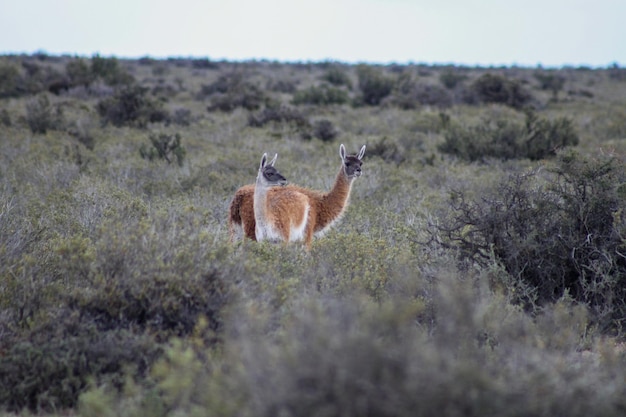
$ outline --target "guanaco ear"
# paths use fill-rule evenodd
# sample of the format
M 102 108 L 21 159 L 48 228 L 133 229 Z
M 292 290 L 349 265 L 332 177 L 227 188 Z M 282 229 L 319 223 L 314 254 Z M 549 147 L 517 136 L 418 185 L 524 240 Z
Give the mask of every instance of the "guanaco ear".
M 274 157 L 270 162 L 269 164 L 270 166 L 274 166 L 275 163 L 277 159 L 277 152 Z
M 260 169 L 263 169 L 266 165 L 267 159 L 267 155 L 268 154 L 264 153 L 261 159 L 260 165 Z
M 342 160 L 342 161 L 346 161 L 345 160 L 346 153 L 345 148 L 343 144 L 340 145 L 339 153 Z
M 363 145 L 359 152 L 357 156 L 357 157 L 360 161 L 363 157 L 365 152 L 366 147 L 367 146 Z

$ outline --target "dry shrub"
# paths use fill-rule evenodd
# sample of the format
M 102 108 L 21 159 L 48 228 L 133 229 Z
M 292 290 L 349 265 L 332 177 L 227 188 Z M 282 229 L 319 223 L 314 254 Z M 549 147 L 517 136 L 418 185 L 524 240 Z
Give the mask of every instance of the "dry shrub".
M 520 82 L 516 80 L 507 78 L 501 75 L 487 73 L 475 80 L 471 85 L 470 92 L 476 95 L 479 102 L 486 103 L 495 103 L 507 105 L 517 109 L 521 109 L 530 102 L 531 98 L 530 94 L 524 90 Z
M 198 95 L 199 100 L 209 98 L 211 103 L 208 107 L 208 111 L 218 111 L 229 112 L 239 107 L 249 110 L 257 110 L 267 103 L 268 99 L 263 91 L 257 85 L 252 83 L 245 78 L 243 73 L 237 72 L 234 72 L 222 75 L 212 84 L 203 86 Z
M 487 158 L 509 159 L 526 158 L 533 160 L 538 160 L 555 156 L 557 151 L 568 146 L 577 145 L 579 140 L 571 120 L 567 118 L 559 118 L 551 120 L 539 118 L 533 111 L 527 111 L 525 124 L 520 124 L 504 118 L 488 119 L 477 125 L 466 127 L 453 123 L 446 119 L 443 124 L 446 126 L 445 141 L 438 147 L 441 152 L 448 153 L 469 161 L 483 160 Z
M 116 126 L 130 126 L 144 128 L 151 122 L 162 122 L 167 120 L 169 116 L 163 107 L 163 103 L 153 98 L 148 95 L 148 88 L 137 85 L 129 85 L 118 90 L 113 97 L 108 97 L 98 102 L 97 109 L 105 124 L 110 123 Z
M 614 159 L 585 159 L 573 153 L 561 154 L 557 163 L 544 181 L 534 172 L 509 177 L 493 192 L 478 199 L 468 199 L 463 192 L 453 194 L 451 215 L 436 228 L 443 238 L 440 242 L 445 246 L 457 249 L 462 259 L 486 266 L 494 259 L 505 268 L 510 276 L 505 284 L 513 298 L 531 310 L 559 299 L 566 294 L 589 307 L 595 321 L 603 330 L 621 332 L 626 311 L 626 288 L 622 282 L 626 272 L 626 244 L 626 219 L 621 208 L 625 202 L 624 183 L 626 176 L 622 166 Z

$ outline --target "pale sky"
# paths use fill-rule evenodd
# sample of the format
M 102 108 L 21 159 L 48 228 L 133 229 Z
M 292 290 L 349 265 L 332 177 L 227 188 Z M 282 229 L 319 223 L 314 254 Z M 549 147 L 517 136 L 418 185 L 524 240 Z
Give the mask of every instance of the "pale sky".
M 106 0 L 0 0 L 0 54 L 45 52 L 49 54 L 69 54 L 89 57 L 95 54 L 125 58 L 207 57 L 214 60 L 268 59 L 288 62 L 334 60 L 345 62 L 453 64 L 461 65 L 580 66 L 605 67 L 614 63 L 626 67 L 626 0 L 305 0 Z

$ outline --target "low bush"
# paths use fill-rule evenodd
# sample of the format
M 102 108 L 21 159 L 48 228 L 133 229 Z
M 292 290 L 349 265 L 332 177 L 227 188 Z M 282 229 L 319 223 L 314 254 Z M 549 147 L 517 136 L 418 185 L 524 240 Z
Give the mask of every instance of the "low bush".
M 67 63 L 65 69 L 67 77 L 72 86 L 82 86 L 87 87 L 94 82 L 98 75 L 99 74 L 95 73 L 86 61 L 82 59 L 73 59 Z
M 160 348 L 149 335 L 136 335 L 126 330 L 100 330 L 92 321 L 83 319 L 76 311 L 65 310 L 44 326 L 33 329 L 18 337 L 5 337 L 1 344 L 3 354 L 0 358 L 0 406 L 11 411 L 18 411 L 26 408 L 36 412 L 57 410 L 75 406 L 79 396 L 92 383 L 96 382 L 109 385 L 118 389 L 122 388 L 126 378 L 144 375 L 150 363 L 157 359 Z
M 330 142 L 335 140 L 339 133 L 336 128 L 330 120 L 323 119 L 313 122 L 313 136 L 325 142 Z
M 510 159 L 525 158 L 536 160 L 555 156 L 557 151 L 565 147 L 577 145 L 579 140 L 571 121 L 566 118 L 558 118 L 552 121 L 540 118 L 533 112 L 527 111 L 525 124 L 516 123 L 507 119 L 499 119 L 486 120 L 480 124 L 466 127 L 455 124 L 451 122 L 446 124 L 445 141 L 437 147 L 441 152 L 448 153 L 469 161 L 482 160 L 486 158 Z
M 170 165 L 174 157 L 180 167 L 183 165 L 186 152 L 185 148 L 181 144 L 181 138 L 180 134 L 169 135 L 164 133 L 159 134 L 151 134 L 149 137 L 152 147 L 149 147 L 145 144 L 140 147 L 140 155 L 145 159 L 152 161 L 157 158 L 166 160 Z
M 208 58 L 205 58 L 201 59 L 193 59 L 191 62 L 191 67 L 195 69 L 198 69 L 215 70 L 219 69 L 219 64 L 216 62 L 212 61 Z
M 26 110 L 25 121 L 33 133 L 39 133 L 44 134 L 49 130 L 62 130 L 65 125 L 65 119 L 61 107 L 51 105 L 50 101 L 47 95 L 41 94 L 26 103 Z
M 293 100 L 293 104 L 299 105 L 300 104 L 325 105 L 339 105 L 347 103 L 349 99 L 348 93 L 344 90 L 324 85 L 319 86 L 314 86 L 304 90 L 297 91 L 294 95 Z
M 162 102 L 152 98 L 148 94 L 148 88 L 137 85 L 130 85 L 122 88 L 117 91 L 114 96 L 103 99 L 97 105 L 97 109 L 104 123 L 111 123 L 116 126 L 127 126 L 145 128 L 149 122 L 162 122 L 167 120 L 169 116 L 163 106 Z
M 573 153 L 560 154 L 556 165 L 544 180 L 535 172 L 513 175 L 503 181 L 495 191 L 478 199 L 467 199 L 463 192 L 454 193 L 451 200 L 452 214 L 436 229 L 443 237 L 441 242 L 444 246 L 457 248 L 462 259 L 485 266 L 494 260 L 504 266 L 509 275 L 505 284 L 510 296 L 535 313 L 538 307 L 557 300 L 566 295 L 588 306 L 595 322 L 602 329 L 622 333 L 626 314 L 626 287 L 622 279 L 626 274 L 626 217 L 622 209 L 626 201 L 626 173 L 622 165 L 614 159 L 585 159 Z
M 439 80 L 442 85 L 446 88 L 451 90 L 454 89 L 468 78 L 466 75 L 455 69 L 450 68 L 441 72 L 439 76 Z
M 262 90 L 256 85 L 246 80 L 241 72 L 235 72 L 222 75 L 212 84 L 203 86 L 197 97 L 200 99 L 210 99 L 210 104 L 207 109 L 212 112 L 217 110 L 225 112 L 229 112 L 239 107 L 249 110 L 258 110 L 263 105 L 267 103 L 268 99 Z
M 352 83 L 350 78 L 348 74 L 343 70 L 337 67 L 330 67 L 323 75 L 321 79 L 333 85 L 339 87 L 343 86 L 349 89 L 352 89 Z
M 305 131 L 309 131 L 311 127 L 311 124 L 306 116 L 302 112 L 295 108 L 290 106 L 281 106 L 273 107 L 268 107 L 256 113 L 251 113 L 248 118 L 248 125 L 252 127 L 262 127 L 270 123 L 287 124 L 294 125 L 298 130 Z
M 20 85 L 21 83 L 21 78 L 19 70 L 16 66 L 11 63 L 0 62 L 0 98 L 15 97 L 20 95 L 21 91 Z
M 453 95 L 446 89 L 438 85 L 434 84 L 417 83 L 412 78 L 401 75 L 399 79 L 393 94 L 389 99 L 390 103 L 404 109 L 414 109 L 423 106 L 434 106 L 440 108 L 445 108 L 450 107 L 453 103 Z
M 75 407 L 78 397 L 92 384 L 103 384 L 115 390 L 134 379 L 144 380 L 150 367 L 161 354 L 163 345 L 174 337 L 188 337 L 201 325 L 203 332 L 200 338 L 204 346 L 219 344 L 223 325 L 223 310 L 232 298 L 231 288 L 216 260 L 226 258 L 206 248 L 207 235 L 199 233 L 201 219 L 179 213 L 169 214 L 166 210 L 149 214 L 142 200 L 118 189 L 97 187 L 98 182 L 83 178 L 84 185 L 72 184 L 66 189 L 55 191 L 36 207 L 24 207 L 18 198 L 2 198 L 0 206 L 0 309 L 0 408 L 17 411 L 25 407 L 35 412 L 52 411 Z M 31 224 L 40 220 L 37 216 L 49 217 L 51 226 Z M 25 212 L 22 216 L 12 216 L 20 208 Z
M 358 102 L 366 105 L 375 106 L 380 104 L 382 100 L 392 93 L 395 83 L 395 79 L 385 75 L 379 70 L 371 66 L 364 65 L 360 65 L 356 68 L 358 79 L 358 87 L 361 92 L 361 95 Z
M 521 109 L 530 102 L 531 98 L 530 94 L 524 90 L 519 81 L 510 79 L 500 75 L 487 73 L 475 80 L 470 86 L 469 95 L 474 94 L 480 103 L 496 103 L 510 106 L 516 109 Z
M 116 57 L 105 58 L 97 54 L 92 57 L 91 64 L 91 72 L 94 77 L 102 79 L 107 84 L 112 86 L 127 85 L 134 83 L 134 77 L 121 67 Z
M 267 82 L 266 88 L 267 90 L 279 93 L 294 94 L 297 90 L 297 82 L 283 79 L 273 80 Z
M 10 127 L 12 125 L 12 121 L 9 113 L 7 109 L 3 108 L 1 109 L 0 110 L 0 124 L 1 124 L 6 127 Z
M 554 71 L 546 72 L 548 71 L 539 72 L 535 72 L 534 76 L 539 83 L 540 90 L 546 90 L 552 92 L 553 100 L 556 101 L 558 100 L 558 93 L 563 89 L 565 82 L 565 77 L 562 75 Z
M 407 156 L 406 152 L 403 151 L 396 141 L 389 139 L 389 137 L 385 136 L 384 137 L 368 146 L 367 150 L 368 156 L 376 156 L 381 158 L 387 162 L 392 162 L 396 164 L 402 163 L 406 160 Z

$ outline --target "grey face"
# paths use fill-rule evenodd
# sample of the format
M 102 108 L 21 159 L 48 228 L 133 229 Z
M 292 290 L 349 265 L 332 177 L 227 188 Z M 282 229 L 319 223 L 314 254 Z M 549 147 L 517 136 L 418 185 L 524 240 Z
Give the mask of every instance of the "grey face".
M 346 156 L 344 163 L 344 169 L 347 176 L 351 178 L 353 177 L 357 177 L 361 176 L 362 172 L 361 167 L 363 162 L 355 156 Z
M 262 173 L 265 180 L 271 185 L 287 185 L 287 180 L 277 169 L 270 165 L 268 165 L 263 168 Z

